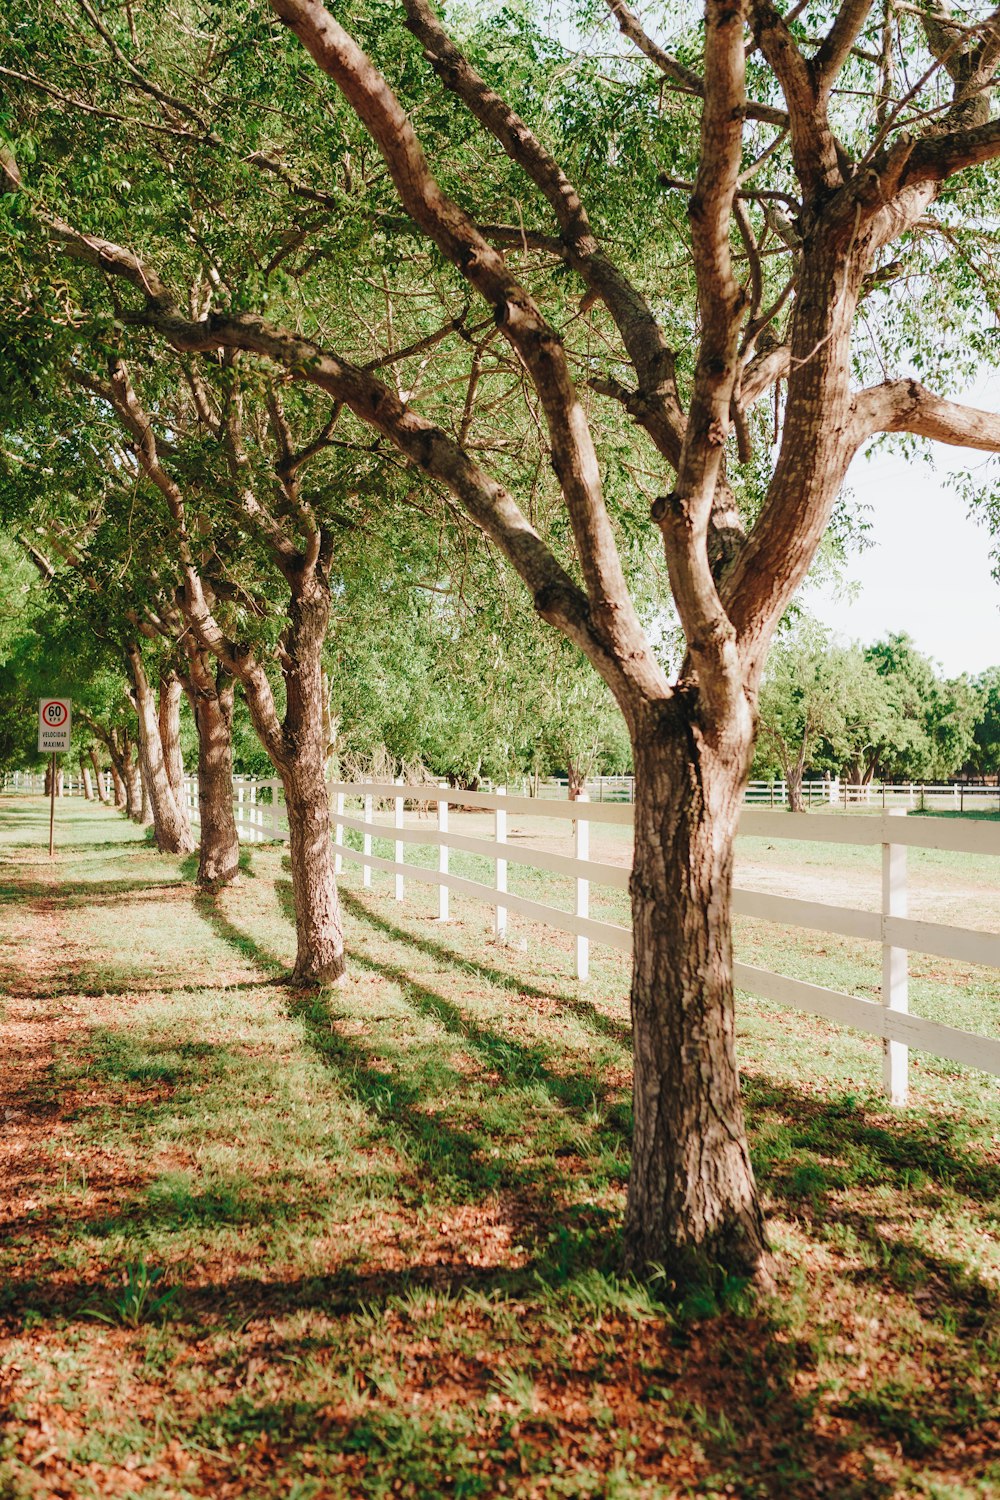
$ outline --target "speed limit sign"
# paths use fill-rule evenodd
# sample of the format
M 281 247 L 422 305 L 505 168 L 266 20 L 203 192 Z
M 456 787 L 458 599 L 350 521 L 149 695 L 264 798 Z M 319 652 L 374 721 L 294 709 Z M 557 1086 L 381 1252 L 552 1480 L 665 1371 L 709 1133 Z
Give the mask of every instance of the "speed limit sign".
M 39 699 L 38 750 L 43 753 L 61 753 L 70 750 L 71 726 L 71 703 L 69 699 L 49 698 Z

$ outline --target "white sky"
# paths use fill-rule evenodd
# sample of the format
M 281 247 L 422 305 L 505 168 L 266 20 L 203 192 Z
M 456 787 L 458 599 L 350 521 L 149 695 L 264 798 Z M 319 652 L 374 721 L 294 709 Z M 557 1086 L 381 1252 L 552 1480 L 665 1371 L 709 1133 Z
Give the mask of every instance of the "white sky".
M 1000 583 L 991 575 L 995 564 L 990 555 L 1000 540 L 972 519 L 963 500 L 945 480 L 948 472 L 973 470 L 984 462 L 985 454 L 934 444 L 934 471 L 920 458 L 910 461 L 898 453 L 878 453 L 870 460 L 857 458 L 846 481 L 859 503 L 869 506 L 871 547 L 849 561 L 845 578 L 859 587 L 855 597 L 839 597 L 835 588 L 810 589 L 803 597 L 811 611 L 846 639 L 868 644 L 892 631 L 907 631 L 922 651 L 939 662 L 950 677 L 1000 664 Z M 1000 412 L 1000 382 L 995 378 L 967 393 L 963 400 Z

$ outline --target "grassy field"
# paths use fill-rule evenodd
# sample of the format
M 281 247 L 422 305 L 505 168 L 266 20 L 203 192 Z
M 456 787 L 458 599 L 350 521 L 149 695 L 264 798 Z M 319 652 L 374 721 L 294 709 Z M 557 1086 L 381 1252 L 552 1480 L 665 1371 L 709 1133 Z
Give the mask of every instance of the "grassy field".
M 630 1067 L 626 964 L 596 948 L 590 984 L 571 981 L 571 939 L 512 919 L 512 946 L 492 942 L 487 910 L 453 898 L 453 923 L 432 921 L 433 892 L 415 884 L 399 905 L 384 875 L 366 892 L 355 869 L 343 881 L 352 975 L 335 993 L 296 993 L 281 984 L 294 950 L 288 870 L 279 848 L 250 848 L 241 885 L 212 900 L 192 891 L 192 864 L 158 856 L 117 814 L 73 802 L 61 810 L 59 858 L 48 862 L 43 801 L 0 798 L 0 1024 L 4 1045 L 0 1148 L 0 1495 L 192 1497 L 544 1496 L 981 1497 L 1000 1495 L 1000 1222 L 1000 1089 L 992 1078 L 915 1056 L 913 1107 L 892 1113 L 877 1094 L 881 1059 L 872 1041 L 742 997 L 739 1040 L 753 1149 L 778 1259 L 779 1295 L 752 1308 L 736 1284 L 677 1303 L 664 1283 L 641 1289 L 615 1275 L 628 1158 Z M 740 923 L 740 957 L 868 994 L 878 959 L 862 946 Z M 836 899 L 877 889 L 873 855 L 804 845 L 774 850 L 747 844 L 740 861 L 769 889 L 810 879 Z M 976 1029 L 997 1028 L 997 976 L 915 959 L 914 1007 Z M 929 905 L 953 899 L 966 925 L 994 926 L 998 908 L 981 866 L 957 856 L 911 856 L 914 885 Z M 511 888 L 541 896 L 539 879 L 511 868 Z M 594 910 L 622 920 L 619 897 Z

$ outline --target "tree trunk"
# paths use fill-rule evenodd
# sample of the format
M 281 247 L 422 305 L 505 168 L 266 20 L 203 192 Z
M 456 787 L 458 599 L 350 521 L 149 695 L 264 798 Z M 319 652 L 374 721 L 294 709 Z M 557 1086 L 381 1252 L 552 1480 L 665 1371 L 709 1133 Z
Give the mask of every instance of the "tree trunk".
M 89 767 L 87 765 L 82 752 L 79 761 L 83 790 L 85 800 L 90 801 L 94 801 L 94 794 Z
M 569 761 L 567 763 L 568 799 L 574 801 L 579 800 L 586 786 L 586 773 Z
M 93 770 L 97 798 L 103 804 L 107 804 L 108 798 L 96 746 L 91 745 L 89 752 L 89 757 Z
M 263 674 L 249 672 L 242 680 L 252 721 L 282 780 L 288 820 L 293 893 L 296 919 L 297 951 L 292 980 L 299 983 L 333 983 L 345 974 L 345 960 L 341 914 L 335 876 L 328 788 L 324 777 L 325 747 L 322 651 L 331 604 L 328 580 L 315 574 L 296 579 L 289 608 L 289 627 L 284 642 L 283 665 L 286 693 L 286 710 L 283 723 L 278 724 L 269 687 Z
M 168 775 L 160 733 L 158 708 L 138 648 L 132 645 L 126 652 L 134 690 L 139 726 L 139 751 L 142 779 L 144 823 L 147 798 L 157 847 L 163 853 L 184 854 L 194 851 L 194 842 L 185 818 L 180 815 Z
M 131 816 L 127 787 L 127 781 L 114 758 L 112 758 L 111 767 L 111 773 L 114 796 L 114 804 L 116 808 L 125 812 L 127 816 Z
M 297 929 L 297 953 L 293 979 L 298 982 L 334 982 L 344 976 L 345 962 L 342 923 L 333 860 L 328 788 L 322 773 L 323 749 L 322 736 L 316 736 L 315 754 L 300 755 L 282 773 L 289 830 L 291 870 Z
M 213 891 L 229 883 L 238 875 L 240 850 L 233 805 L 232 750 L 233 678 L 220 666 L 213 670 L 208 653 L 192 647 L 190 653 L 189 692 L 198 733 L 198 778 L 200 831 L 198 884 Z
M 787 761 L 784 766 L 789 810 L 793 812 L 802 812 L 806 810 L 803 795 L 803 788 L 805 757 L 805 744 L 802 749 L 794 764 Z
M 125 788 L 126 808 L 127 816 L 135 823 L 144 825 L 143 789 L 138 762 L 133 755 L 133 744 L 126 736 L 122 752 L 121 773 Z
M 183 682 L 175 671 L 161 674 L 159 687 L 158 724 L 165 769 L 179 820 L 192 849 L 194 845 L 187 804 L 187 796 L 184 781 L 185 775 L 180 738 L 180 708 L 183 691 Z
M 748 1148 L 735 1054 L 730 905 L 734 839 L 750 757 L 750 745 L 738 745 L 726 760 L 707 749 L 685 717 L 683 703 L 673 703 L 635 733 L 635 850 L 631 889 L 634 939 L 632 1006 L 635 1063 L 633 1148 L 625 1228 L 626 1267 L 640 1274 L 659 1265 L 676 1284 L 710 1278 L 721 1270 L 767 1281 L 767 1243 Z

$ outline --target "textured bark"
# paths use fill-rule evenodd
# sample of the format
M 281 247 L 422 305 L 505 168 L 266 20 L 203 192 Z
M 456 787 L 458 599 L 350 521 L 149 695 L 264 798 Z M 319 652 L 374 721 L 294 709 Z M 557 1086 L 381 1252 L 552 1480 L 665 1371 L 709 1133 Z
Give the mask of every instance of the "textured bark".
M 345 974 L 343 929 L 335 875 L 328 789 L 324 775 L 326 757 L 325 700 L 322 667 L 322 650 L 330 608 L 329 586 L 325 579 L 315 575 L 296 585 L 285 648 L 286 717 L 281 729 L 282 750 L 274 759 L 285 790 L 298 949 L 292 980 L 303 983 L 334 983 Z M 262 709 L 251 690 L 247 698 L 254 721 Z
M 84 796 L 85 800 L 90 801 L 94 801 L 94 794 L 90 771 L 87 765 L 83 753 L 79 758 L 79 763 Z
M 297 953 L 293 979 L 300 983 L 335 982 L 343 976 L 346 967 L 341 916 L 332 852 L 328 789 L 322 773 L 322 764 L 309 749 L 282 773 L 289 827 L 290 853 L 297 936 Z M 318 737 L 314 749 L 321 750 L 321 741 Z
M 143 804 L 143 792 L 139 767 L 130 735 L 125 732 L 119 737 L 114 731 L 109 741 L 109 748 L 115 768 L 124 790 L 124 808 L 129 819 L 138 824 L 143 824 L 144 817 Z
M 94 774 L 94 780 L 97 798 L 103 804 L 107 804 L 108 798 L 96 746 L 91 745 L 89 755 Z
M 707 749 L 688 720 L 686 706 L 675 702 L 648 716 L 635 738 L 635 853 L 631 887 L 634 945 L 632 1008 L 635 1063 L 633 1148 L 625 1229 L 626 1264 L 638 1274 L 660 1265 L 677 1283 L 714 1275 L 719 1267 L 767 1281 L 767 1244 L 748 1149 L 735 1054 L 730 905 L 734 839 L 750 752 L 750 738 L 730 742 L 725 755 Z
M 113 792 L 114 808 L 125 811 L 127 807 L 126 792 L 125 784 L 116 766 L 112 763 L 110 770 Z
M 143 773 L 140 754 L 137 770 L 139 793 L 139 814 L 136 820 L 143 827 L 154 826 L 154 816 L 149 791 L 148 781 Z
M 159 687 L 158 724 L 164 764 L 168 781 L 173 797 L 178 819 L 192 847 L 194 843 L 191 830 L 184 779 L 185 774 L 180 739 L 180 706 L 183 693 L 183 682 L 176 672 L 171 671 L 161 675 Z
M 198 775 L 200 831 L 198 884 L 213 891 L 228 884 L 238 875 L 240 850 L 233 805 L 232 749 L 233 678 L 220 666 L 214 666 L 209 653 L 191 647 L 189 654 L 188 688 L 198 734 Z
M 169 778 L 160 731 L 158 706 L 146 674 L 138 647 L 129 647 L 127 655 L 134 690 L 139 724 L 139 748 L 144 800 L 148 800 L 157 848 L 163 853 L 182 854 L 193 852 L 194 843 L 186 817 L 181 817 Z

